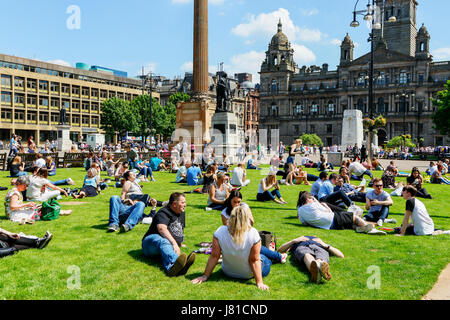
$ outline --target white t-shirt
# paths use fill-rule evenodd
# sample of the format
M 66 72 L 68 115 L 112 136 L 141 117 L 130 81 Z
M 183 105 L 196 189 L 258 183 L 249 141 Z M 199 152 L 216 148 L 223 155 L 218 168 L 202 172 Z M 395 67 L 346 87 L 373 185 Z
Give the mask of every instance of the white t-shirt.
M 244 171 L 245 170 L 240 167 L 237 167 L 233 169 L 232 178 L 230 182 L 232 185 L 241 186 L 243 185 Z
M 231 217 L 227 214 L 227 208 L 226 208 L 222 210 L 221 215 L 225 217 L 227 220 Z M 241 203 L 241 206 L 245 208 L 249 208 L 249 206 L 245 203 Z
M 307 224 L 311 226 L 323 229 L 330 229 L 332 225 L 334 217 L 334 213 L 326 208 L 319 202 L 314 202 L 312 203 L 306 204 L 298 208 L 298 216 L 300 220 L 303 224 Z
M 41 159 L 37 159 L 35 162 L 35 165 L 40 168 L 46 167 L 46 163 L 44 159 L 43 158 L 39 158 Z
M 406 204 L 406 209 L 412 211 L 411 219 L 414 226 L 414 233 L 419 236 L 426 235 L 431 235 L 434 231 L 434 223 L 429 215 L 425 206 L 421 201 L 414 197 L 413 201 L 408 200 Z
M 367 170 L 361 163 L 357 162 L 354 162 L 350 164 L 349 169 L 350 173 L 354 173 L 354 175 L 359 177 L 360 176 L 364 174 Z
M 254 227 L 244 234 L 244 242 L 242 246 L 240 246 L 234 242 L 228 230 L 228 226 L 220 226 L 214 234 L 214 236 L 218 241 L 221 248 L 223 261 L 222 264 L 222 270 L 228 277 L 243 279 L 249 279 L 254 276 L 248 261 L 251 249 L 254 245 L 261 241 L 261 238 L 258 232 Z
M 30 200 L 37 199 L 41 197 L 41 190 L 43 186 L 49 184 L 49 180 L 46 179 L 41 177 L 34 176 L 30 176 L 29 180 L 30 182 L 26 192 L 27 199 Z

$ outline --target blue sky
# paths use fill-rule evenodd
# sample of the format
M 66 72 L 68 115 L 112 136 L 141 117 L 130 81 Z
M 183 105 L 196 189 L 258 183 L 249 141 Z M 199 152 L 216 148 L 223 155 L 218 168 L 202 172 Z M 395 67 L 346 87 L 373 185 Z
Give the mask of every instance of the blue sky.
M 112 0 L 49 0 L 29 1 L 3 1 L 0 17 L 0 53 L 76 66 L 80 62 L 123 70 L 134 76 L 140 73 L 143 65 L 146 70 L 172 78 L 192 69 L 193 13 L 193 0 L 130 0 L 126 1 Z M 328 63 L 333 70 L 339 62 L 339 43 L 348 32 L 357 45 L 355 52 L 356 58 L 370 50 L 367 41 L 369 31 L 363 22 L 357 29 L 350 28 L 354 0 L 209 0 L 209 57 L 210 71 L 215 72 L 219 63 L 224 62 L 226 71 L 230 74 L 237 72 L 251 72 L 256 77 L 271 38 L 276 32 L 278 18 L 282 18 L 284 29 L 295 50 L 295 58 L 299 66 Z M 431 35 L 431 49 L 436 61 L 450 59 L 450 40 L 448 33 L 447 15 L 450 5 L 448 0 L 419 0 L 417 26 L 425 23 Z M 73 11 L 66 12 L 72 4 L 80 8 L 80 28 L 69 29 L 66 22 L 75 23 L 72 18 Z M 366 1 L 362 0 L 359 7 L 363 9 Z

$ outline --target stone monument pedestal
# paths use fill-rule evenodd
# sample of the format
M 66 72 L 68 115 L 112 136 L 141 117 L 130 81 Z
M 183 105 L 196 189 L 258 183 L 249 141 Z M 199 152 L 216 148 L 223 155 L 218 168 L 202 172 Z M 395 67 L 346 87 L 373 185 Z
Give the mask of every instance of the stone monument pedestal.
M 360 149 L 363 143 L 364 137 L 363 120 L 363 116 L 361 110 L 345 110 L 344 112 L 342 130 L 342 149 L 344 150 L 350 146 L 354 146 L 356 143 Z
M 57 140 L 58 142 L 57 151 L 62 152 L 69 152 L 71 148 L 72 144 L 72 142 L 70 139 L 70 126 L 68 125 L 58 125 L 57 128 L 58 137 Z
M 220 112 L 213 115 L 211 122 L 211 144 L 215 149 L 216 160 L 222 160 L 222 155 L 224 152 L 232 163 L 236 163 L 236 156 L 239 145 L 238 120 L 234 113 L 228 112 Z
M 334 167 L 340 167 L 344 158 L 344 153 L 340 152 L 330 152 L 328 153 L 327 154 L 327 162 L 331 163 Z

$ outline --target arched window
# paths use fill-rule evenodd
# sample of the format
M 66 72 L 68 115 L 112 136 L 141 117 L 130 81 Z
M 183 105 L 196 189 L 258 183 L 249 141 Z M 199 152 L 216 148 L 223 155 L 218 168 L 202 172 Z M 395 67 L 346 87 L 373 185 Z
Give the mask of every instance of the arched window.
M 420 44 L 420 52 L 424 52 L 425 50 L 425 44 L 426 43 L 422 42 Z
M 344 50 L 344 60 L 348 60 L 349 59 L 348 56 L 348 50 Z

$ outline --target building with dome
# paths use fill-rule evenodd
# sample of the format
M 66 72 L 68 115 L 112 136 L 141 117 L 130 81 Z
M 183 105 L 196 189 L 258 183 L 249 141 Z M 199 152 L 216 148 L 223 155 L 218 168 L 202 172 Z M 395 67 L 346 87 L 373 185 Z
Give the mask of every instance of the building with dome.
M 294 60 L 294 51 L 284 31 L 281 20 L 276 33 L 271 40 L 264 60 L 261 66 L 260 110 L 259 129 L 267 129 L 268 144 L 275 145 L 277 137 L 272 136 L 272 129 L 279 130 L 279 139 L 285 143 L 290 143 L 305 133 L 316 133 L 327 146 L 341 143 L 343 112 L 348 109 L 360 109 L 365 117 L 369 115 L 368 100 L 368 80 L 370 60 L 370 52 L 355 59 L 354 54 L 354 44 L 348 33 L 343 39 L 340 49 L 340 61 L 336 70 L 330 70 L 328 64 L 299 67 Z M 444 89 L 444 84 L 450 77 L 450 61 L 435 62 L 430 52 L 430 35 L 424 24 L 418 31 L 416 25 L 416 17 L 418 2 L 414 0 L 399 0 L 392 12 L 386 12 L 385 21 L 383 30 L 375 30 L 374 75 L 374 116 L 383 115 L 387 120 L 386 127 L 378 131 L 378 142 L 381 146 L 393 137 L 407 133 L 419 141 L 423 140 L 423 145 L 440 145 L 447 144 L 446 138 L 434 129 L 430 117 L 436 109 L 429 98 L 436 97 L 438 91 Z M 397 22 L 388 24 L 388 20 L 391 15 L 396 15 Z

